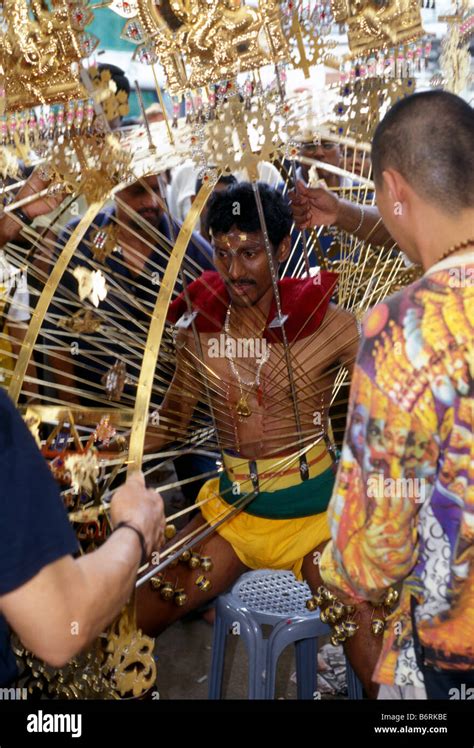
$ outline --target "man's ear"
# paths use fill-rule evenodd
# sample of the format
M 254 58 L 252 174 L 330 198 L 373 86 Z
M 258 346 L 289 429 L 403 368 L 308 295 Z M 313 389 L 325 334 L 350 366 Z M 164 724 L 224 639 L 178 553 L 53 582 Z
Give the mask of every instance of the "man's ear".
M 408 185 L 405 179 L 397 170 L 389 168 L 389 169 L 383 171 L 382 176 L 385 189 L 392 203 L 402 205 L 406 202 L 408 195 Z
M 279 263 L 283 262 L 287 260 L 290 253 L 291 247 L 291 238 L 288 234 L 281 242 L 278 247 L 276 256 Z

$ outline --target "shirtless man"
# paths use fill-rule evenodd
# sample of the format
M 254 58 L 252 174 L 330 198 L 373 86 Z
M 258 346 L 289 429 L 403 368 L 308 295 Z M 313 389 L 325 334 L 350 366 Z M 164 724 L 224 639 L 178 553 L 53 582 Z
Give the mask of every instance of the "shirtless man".
M 181 616 L 229 588 L 242 573 L 255 568 L 290 569 L 314 590 L 321 584 L 317 560 L 330 535 L 325 512 L 334 484 L 334 466 L 323 435 L 329 430 L 327 415 L 335 376 L 341 363 L 351 369 L 358 346 L 357 325 L 352 315 L 329 302 L 337 280 L 334 274 L 324 272 L 314 278 L 282 280 L 278 283 L 282 309 L 294 381 L 294 398 L 280 329 L 268 326 L 277 314 L 271 272 L 251 185 L 241 183 L 212 196 L 207 220 L 213 242 L 215 271 L 207 272 L 188 287 L 200 346 L 190 328 L 179 327 L 176 339 L 177 360 L 175 375 L 161 408 L 160 429 L 149 436 L 156 452 L 167 442 L 183 438 L 197 403 L 205 401 L 204 375 L 211 397 L 225 472 L 205 484 L 199 495 L 201 513 L 182 530 L 182 537 L 205 522 L 213 522 L 234 504 L 255 490 L 256 496 L 245 508 L 194 549 L 197 554 L 212 557 L 211 588 L 204 592 L 194 584 L 202 570 L 192 570 L 183 562 L 166 577 L 186 592 L 187 602 L 182 608 L 164 601 L 151 582 L 138 590 L 138 626 L 155 635 Z M 275 267 L 288 259 L 292 215 L 285 198 L 265 184 L 259 186 Z M 368 693 L 374 695 L 371 674 L 378 655 L 378 644 L 363 624 L 356 635 L 345 644 L 351 660 Z M 184 298 L 178 298 L 170 308 L 169 321 L 176 322 L 188 310 Z M 370 621 L 369 608 L 360 607 L 359 622 Z M 295 400 L 300 421 L 298 429 Z M 201 366 L 199 347 L 204 359 Z

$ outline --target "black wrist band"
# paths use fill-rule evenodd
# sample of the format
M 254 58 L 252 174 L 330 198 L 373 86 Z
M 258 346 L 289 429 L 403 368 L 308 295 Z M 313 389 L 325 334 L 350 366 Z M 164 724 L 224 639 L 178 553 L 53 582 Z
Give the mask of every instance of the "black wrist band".
M 12 215 L 16 216 L 21 222 L 28 226 L 32 224 L 34 219 L 33 219 L 29 217 L 20 209 L 14 209 L 16 210 L 12 211 Z
M 136 533 L 139 539 L 142 550 L 142 555 L 140 563 L 140 566 L 144 565 L 148 559 L 148 554 L 146 550 L 146 546 L 144 536 L 142 532 L 137 528 L 130 524 L 126 522 L 121 522 L 114 528 L 114 532 L 119 529 L 124 527 L 130 529 Z

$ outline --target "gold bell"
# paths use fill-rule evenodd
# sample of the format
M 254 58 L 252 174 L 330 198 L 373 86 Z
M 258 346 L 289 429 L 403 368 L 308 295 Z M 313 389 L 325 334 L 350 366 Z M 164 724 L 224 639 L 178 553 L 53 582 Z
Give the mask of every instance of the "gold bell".
M 204 557 L 201 557 L 200 563 L 202 570 L 206 572 L 210 572 L 213 568 L 213 562 L 211 558 L 207 556 L 202 556 Z
M 173 598 L 175 590 L 174 589 L 173 585 L 169 582 L 165 582 L 161 587 L 160 592 L 161 597 L 165 600 L 170 600 Z
M 337 619 L 334 613 L 334 609 L 332 605 L 326 609 L 328 620 L 331 623 L 335 623 Z
M 339 641 L 338 637 L 334 634 L 332 634 L 330 638 L 330 641 L 333 646 L 338 646 L 340 642 Z
M 310 611 L 312 612 L 316 610 L 318 606 L 318 603 L 316 602 L 314 596 L 306 601 L 306 608 Z
M 168 564 L 169 569 L 170 568 L 173 568 L 177 566 L 179 562 L 179 560 L 180 559 L 176 558 Z
M 385 628 L 385 624 L 383 620 L 377 618 L 372 620 L 371 625 L 371 629 L 373 634 L 377 636 L 383 635 L 382 634 Z
M 387 607 L 391 608 L 395 606 L 398 601 L 399 597 L 399 595 L 398 591 L 393 588 L 390 588 L 387 592 L 385 599 L 383 604 Z
M 313 596 L 312 600 L 313 599 L 318 607 L 322 605 L 324 601 L 324 598 L 320 595 L 317 593 Z
M 355 606 L 353 605 L 345 605 L 345 611 L 348 615 L 352 615 L 355 611 Z
M 170 525 L 166 525 L 165 530 L 165 538 L 167 539 L 171 539 L 176 535 L 177 531 L 175 525 L 171 524 Z
M 327 614 L 327 609 L 323 609 L 322 611 L 321 609 L 320 618 L 321 622 L 326 623 L 324 624 L 329 623 L 328 612 Z
M 163 575 L 164 574 L 160 573 L 159 574 L 155 576 L 150 579 L 150 584 L 153 590 L 159 590 L 161 587 L 163 583 Z
M 326 599 L 325 597 L 326 589 L 327 588 L 322 585 L 319 585 L 316 591 L 316 595 L 324 599 Z
M 334 614 L 337 620 L 343 617 L 345 613 L 345 607 L 343 603 L 341 601 L 337 600 L 332 606 Z
M 343 624 L 346 637 L 350 637 L 354 636 L 359 628 L 358 624 L 354 621 L 348 620 L 346 620 Z
M 207 592 L 211 587 L 212 586 L 210 580 L 205 577 L 206 576 L 201 575 L 196 579 L 195 583 L 200 589 L 203 592 Z
M 334 633 L 339 637 L 343 636 L 345 639 L 346 635 L 344 625 L 340 623 L 339 623 L 334 626 Z
M 191 556 L 191 552 L 188 548 L 188 550 L 183 551 L 181 555 L 179 557 L 179 561 L 186 563 L 188 562 Z
M 179 607 L 183 607 L 186 603 L 188 599 L 187 595 L 184 591 L 184 589 L 176 589 L 174 595 L 174 603 Z
M 335 602 L 337 599 L 335 595 L 326 588 L 325 591 L 324 596 L 327 601 L 331 602 Z
M 200 556 L 199 555 L 195 553 L 191 553 L 190 557 L 188 561 L 188 564 L 191 569 L 196 569 L 200 566 L 201 560 Z

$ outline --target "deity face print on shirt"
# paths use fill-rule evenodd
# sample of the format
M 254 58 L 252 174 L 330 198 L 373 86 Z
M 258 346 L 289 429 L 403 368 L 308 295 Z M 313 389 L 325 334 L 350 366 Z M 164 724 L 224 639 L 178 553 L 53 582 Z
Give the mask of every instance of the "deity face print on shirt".
M 365 472 L 379 472 L 388 475 L 388 457 L 384 440 L 384 434 L 385 420 L 377 418 L 369 418 L 367 428 L 367 435 L 366 439 L 368 450 L 366 451 L 364 469 Z
M 369 414 L 367 407 L 360 403 L 356 405 L 352 414 L 348 434 L 349 438 L 348 441 L 350 448 L 357 460 L 362 456 L 366 438 L 366 433 Z

